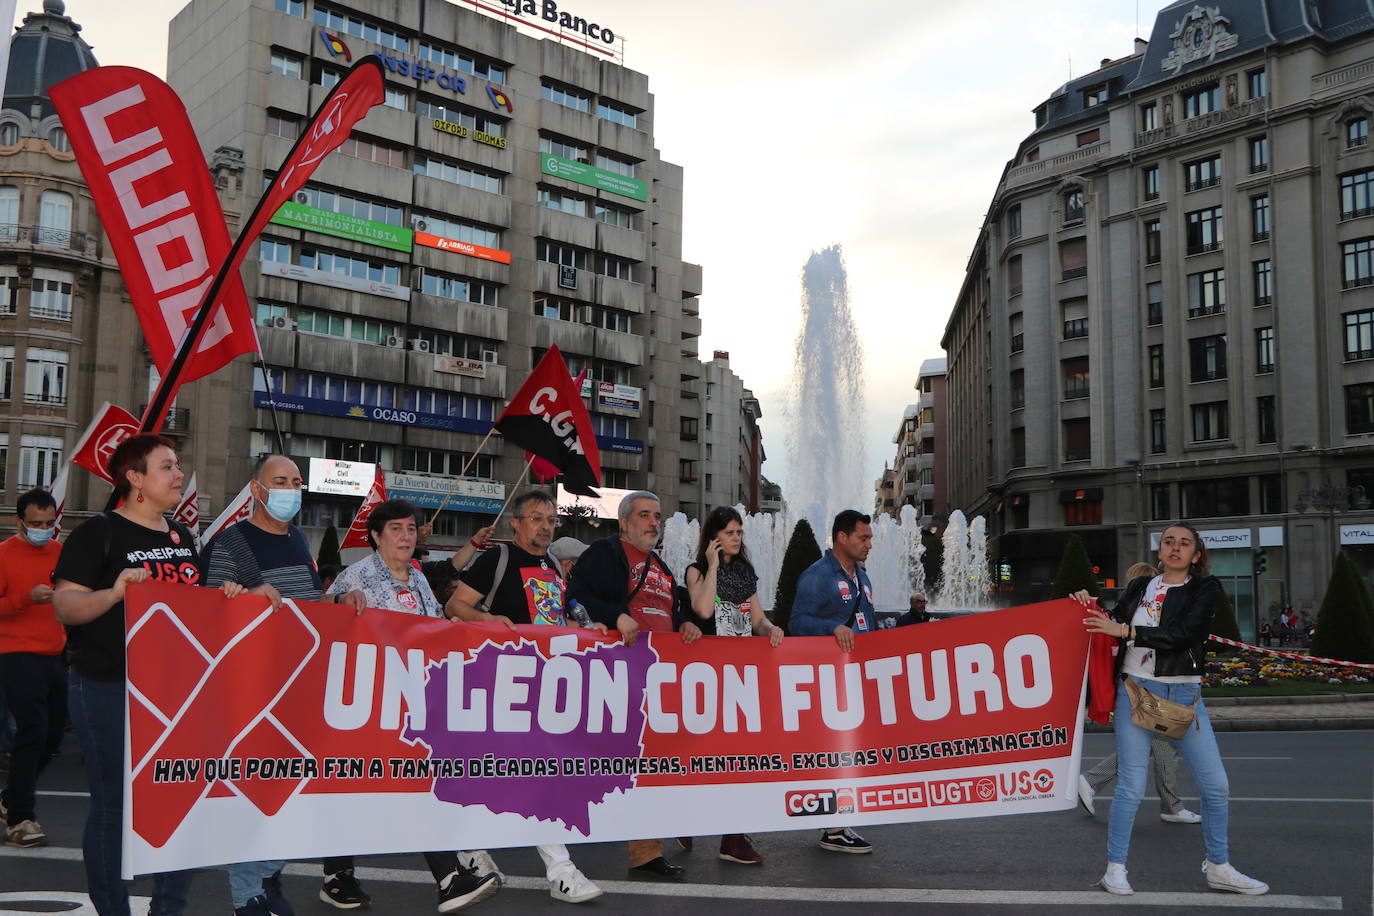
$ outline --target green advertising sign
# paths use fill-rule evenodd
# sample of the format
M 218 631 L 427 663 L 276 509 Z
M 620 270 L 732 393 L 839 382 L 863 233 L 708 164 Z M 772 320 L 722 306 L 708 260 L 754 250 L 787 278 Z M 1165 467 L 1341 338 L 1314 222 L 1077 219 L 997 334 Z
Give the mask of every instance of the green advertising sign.
M 543 174 L 561 178 L 641 201 L 647 201 L 647 186 L 646 182 L 551 154 L 541 153 L 541 170 Z
M 270 222 L 295 227 L 409 253 L 413 246 L 413 234 L 412 230 L 288 201 L 282 205 Z

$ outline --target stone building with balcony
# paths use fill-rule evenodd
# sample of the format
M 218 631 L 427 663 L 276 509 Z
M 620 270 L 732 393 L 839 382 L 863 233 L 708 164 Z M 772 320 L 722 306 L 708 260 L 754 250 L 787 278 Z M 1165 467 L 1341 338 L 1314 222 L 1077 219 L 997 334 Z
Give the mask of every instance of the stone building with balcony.
M 1201 529 L 1247 636 L 1286 603 L 1314 613 L 1338 547 L 1348 548 L 1370 569 L 1371 518 L 1358 494 L 1374 485 L 1374 162 L 1368 131 L 1374 112 L 1374 16 L 1364 6 L 1324 0 L 1303 4 L 1219 0 L 1214 4 L 1172 3 L 1158 13 L 1149 42 L 1058 88 L 1035 109 L 1035 122 L 997 183 L 943 337 L 948 363 L 950 504 L 985 516 L 1018 600 L 1038 598 L 1053 577 L 1068 534 L 1079 533 L 1104 580 L 1116 580 L 1131 562 L 1147 558 L 1167 521 L 1184 517 Z M 1344 490 L 1348 499 L 1316 518 L 1303 494 Z
M 715 507 L 742 505 L 750 514 L 761 511 L 763 503 L 761 465 L 766 456 L 758 423 L 762 413 L 759 401 L 730 367 L 728 351 L 716 350 L 711 360 L 698 363 L 703 389 L 703 397 L 684 396 L 680 418 L 683 444 L 680 470 L 681 510 L 690 517 L 703 518 Z

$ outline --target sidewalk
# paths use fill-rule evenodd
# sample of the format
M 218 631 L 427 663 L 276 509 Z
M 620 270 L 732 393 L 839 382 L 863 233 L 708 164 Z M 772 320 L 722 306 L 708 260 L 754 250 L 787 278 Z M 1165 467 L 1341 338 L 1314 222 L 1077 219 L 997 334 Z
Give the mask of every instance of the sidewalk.
M 1224 697 L 1204 699 L 1214 731 L 1262 731 L 1374 729 L 1374 694 L 1297 697 Z M 1088 722 L 1088 732 L 1111 732 L 1111 727 Z

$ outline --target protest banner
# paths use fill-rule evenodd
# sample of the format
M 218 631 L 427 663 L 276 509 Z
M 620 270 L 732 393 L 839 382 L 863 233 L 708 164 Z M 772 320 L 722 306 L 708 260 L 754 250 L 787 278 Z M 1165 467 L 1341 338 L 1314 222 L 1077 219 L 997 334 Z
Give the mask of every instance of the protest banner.
M 1061 810 L 1075 805 L 1088 639 L 1079 605 L 1066 600 L 862 635 L 848 654 L 830 638 L 789 638 L 773 650 L 764 639 L 707 638 L 685 647 L 679 634 L 642 634 L 632 647 L 589 630 L 468 624 L 385 611 L 288 601 L 274 613 L 259 596 L 228 599 L 208 588 L 146 583 L 128 590 L 128 801 L 123 870 L 130 875 L 262 858 L 298 858 L 438 849 L 490 848 L 645 837 L 804 829 Z

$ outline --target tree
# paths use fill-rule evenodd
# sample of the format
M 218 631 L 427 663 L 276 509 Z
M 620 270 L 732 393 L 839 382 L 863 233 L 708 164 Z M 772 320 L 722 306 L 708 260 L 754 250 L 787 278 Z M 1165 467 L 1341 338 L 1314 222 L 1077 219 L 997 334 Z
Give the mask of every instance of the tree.
M 1067 597 L 1078 590 L 1086 590 L 1095 597 L 1099 594 L 1100 585 L 1092 570 L 1092 565 L 1087 555 L 1081 539 L 1077 534 L 1071 534 L 1066 544 L 1059 569 L 1051 587 L 1050 599 L 1054 599 Z
M 339 548 L 339 540 L 336 529 L 331 525 L 325 528 L 317 558 L 317 566 L 322 567 L 329 565 L 343 566 Z
M 1346 552 L 1342 551 L 1337 554 L 1331 578 L 1317 616 L 1317 631 L 1311 645 L 1311 654 L 1363 663 L 1374 663 L 1374 624 L 1368 609 L 1373 603 L 1367 585 Z
M 1241 641 L 1241 636 L 1237 619 L 1233 605 L 1223 586 L 1214 618 L 1211 625 L 1211 634 L 1217 636 L 1236 641 Z M 1232 654 L 1240 650 L 1225 644 L 1208 642 L 1207 650 L 1217 654 Z
M 801 519 L 795 526 L 784 554 L 776 588 L 772 617 L 774 623 L 786 630 L 795 596 L 798 581 L 803 572 L 822 556 L 812 528 L 807 520 Z

